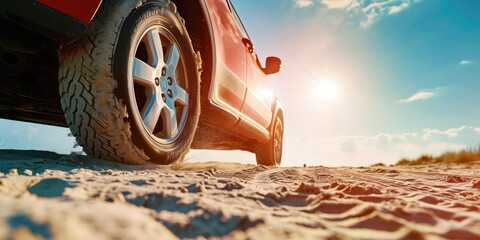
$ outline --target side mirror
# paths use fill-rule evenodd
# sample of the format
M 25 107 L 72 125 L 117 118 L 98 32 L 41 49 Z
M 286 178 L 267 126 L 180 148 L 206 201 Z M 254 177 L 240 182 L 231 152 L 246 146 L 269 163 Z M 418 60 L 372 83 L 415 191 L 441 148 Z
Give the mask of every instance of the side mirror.
M 263 67 L 263 72 L 267 75 L 278 73 L 281 69 L 282 62 L 280 58 L 276 57 L 268 57 L 266 60 L 266 65 L 264 69 Z

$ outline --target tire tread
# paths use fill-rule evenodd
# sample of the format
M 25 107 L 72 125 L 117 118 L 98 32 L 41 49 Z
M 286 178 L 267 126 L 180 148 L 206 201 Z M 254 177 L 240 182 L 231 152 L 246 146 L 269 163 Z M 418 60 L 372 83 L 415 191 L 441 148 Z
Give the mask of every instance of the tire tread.
M 98 14 L 84 37 L 77 42 L 69 46 L 63 47 L 59 53 L 61 63 L 59 71 L 59 85 L 62 107 L 66 121 L 77 141 L 83 148 L 86 153 L 95 157 L 131 164 L 145 164 L 149 159 L 146 154 L 132 143 L 129 123 L 124 119 L 127 117 L 125 105 L 113 95 L 116 88 L 116 82 L 113 78 L 111 72 L 101 72 L 100 69 L 112 69 L 113 50 L 122 24 L 131 11 L 143 3 L 137 0 L 122 1 L 118 0 L 108 0 L 103 2 Z

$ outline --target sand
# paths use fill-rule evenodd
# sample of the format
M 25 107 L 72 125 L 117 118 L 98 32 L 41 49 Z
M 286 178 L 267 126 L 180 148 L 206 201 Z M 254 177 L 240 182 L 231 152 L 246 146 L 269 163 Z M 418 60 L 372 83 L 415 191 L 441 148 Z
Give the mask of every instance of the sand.
M 193 163 L 175 167 L 155 166 L 135 167 L 112 163 L 83 156 L 54 154 L 49 152 L 0 150 L 0 239 L 262 239 L 480 239 L 480 164 L 460 165 L 435 165 L 400 167 L 327 168 L 323 167 L 291 168 L 277 168 L 231 163 Z

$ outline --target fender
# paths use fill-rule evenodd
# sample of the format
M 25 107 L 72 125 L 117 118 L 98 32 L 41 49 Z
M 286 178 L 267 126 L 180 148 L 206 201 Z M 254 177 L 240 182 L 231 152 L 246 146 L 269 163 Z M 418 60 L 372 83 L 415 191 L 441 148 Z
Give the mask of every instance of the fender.
M 77 20 L 88 25 L 91 21 L 95 15 L 103 0 L 83 0 L 79 1 L 63 0 L 37 0 L 37 2 L 56 10 Z
M 202 74 L 209 73 L 206 77 L 202 76 L 202 80 L 205 85 L 203 85 L 201 90 L 202 99 L 201 108 L 202 106 L 201 119 L 204 121 L 209 122 L 216 126 L 220 121 L 224 125 L 234 126 L 236 124 L 240 121 L 239 112 L 230 108 L 226 105 L 221 105 L 216 101 L 214 92 L 216 92 L 215 85 L 216 81 L 218 81 L 217 74 L 219 70 L 219 66 L 217 54 L 217 49 L 218 47 L 215 38 L 215 34 L 211 17 L 209 13 L 209 4 L 204 0 L 198 0 L 201 7 L 203 16 L 205 20 L 204 24 L 208 30 L 208 33 L 210 41 L 203 44 L 208 44 L 211 48 L 210 52 L 211 56 L 211 63 L 207 66 L 204 65 Z M 207 67 L 210 71 L 205 71 Z
M 270 124 L 269 128 L 270 138 L 273 134 L 271 133 L 273 133 L 275 124 L 275 120 L 277 116 L 281 116 L 280 117 L 282 121 L 283 125 L 285 125 L 284 123 L 283 108 L 278 98 L 276 96 L 275 101 L 273 108 L 273 112 L 271 124 Z
M 212 84 L 215 80 L 216 71 L 217 67 L 216 45 L 215 40 L 211 18 L 208 12 L 208 8 L 204 0 L 198 0 L 201 6 L 203 17 L 204 15 L 205 21 L 205 26 L 207 27 L 210 40 L 210 44 L 211 48 L 211 65 L 210 63 L 211 75 L 207 78 L 209 79 L 208 94 L 208 99 L 211 104 L 213 104 L 210 94 L 211 93 L 213 84 Z
M 103 0 L 86 0 L 80 1 L 58 0 L 0 0 L 0 16 L 5 19 L 23 26 L 43 35 L 60 43 L 67 43 L 82 37 L 86 31 L 91 20 L 95 14 L 102 1 Z M 78 8 L 83 10 L 77 12 Z

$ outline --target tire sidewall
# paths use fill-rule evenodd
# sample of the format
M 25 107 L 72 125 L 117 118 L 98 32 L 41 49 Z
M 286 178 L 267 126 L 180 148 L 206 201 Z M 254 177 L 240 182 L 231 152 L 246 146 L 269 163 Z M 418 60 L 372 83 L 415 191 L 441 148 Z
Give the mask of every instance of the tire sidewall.
M 164 164 L 169 164 L 183 157 L 190 147 L 196 128 L 198 122 L 199 106 L 199 87 L 197 66 L 192 45 L 187 32 L 178 15 L 162 2 L 149 2 L 133 11 L 125 21 L 119 36 L 115 51 L 112 66 L 114 78 L 118 81 L 118 85 L 115 95 L 127 106 L 128 116 L 127 120 L 130 124 L 132 134 L 131 138 L 134 145 L 144 150 L 152 162 Z M 179 135 L 170 143 L 162 143 L 156 140 L 146 129 L 140 116 L 135 98 L 135 96 L 129 96 L 133 91 L 134 84 L 130 76 L 137 45 L 145 31 L 158 24 L 165 31 L 169 33 L 177 45 L 180 52 L 181 60 L 184 64 L 187 83 L 186 89 L 189 94 L 188 109 L 184 125 Z
M 272 125 L 270 138 L 268 142 L 258 145 L 255 151 L 256 154 L 257 164 L 261 165 L 272 166 L 280 166 L 281 164 L 283 153 L 283 133 L 284 135 L 283 120 L 278 116 L 274 118 L 275 120 Z M 281 143 L 282 150 L 281 148 L 280 156 L 277 157 L 275 149 L 275 140 L 277 136 L 276 130 L 280 126 L 280 135 L 282 141 Z
M 273 140 L 274 142 L 277 136 L 277 128 L 280 128 L 280 135 L 281 142 L 279 143 L 281 146 L 280 156 L 277 156 L 276 153 L 275 145 L 274 143 L 272 144 L 274 149 L 273 150 L 274 159 L 274 163 L 276 166 L 280 166 L 281 164 L 282 159 L 283 155 L 283 134 L 284 136 L 283 122 L 280 117 L 277 117 L 276 120 L 274 131 L 274 136 Z

